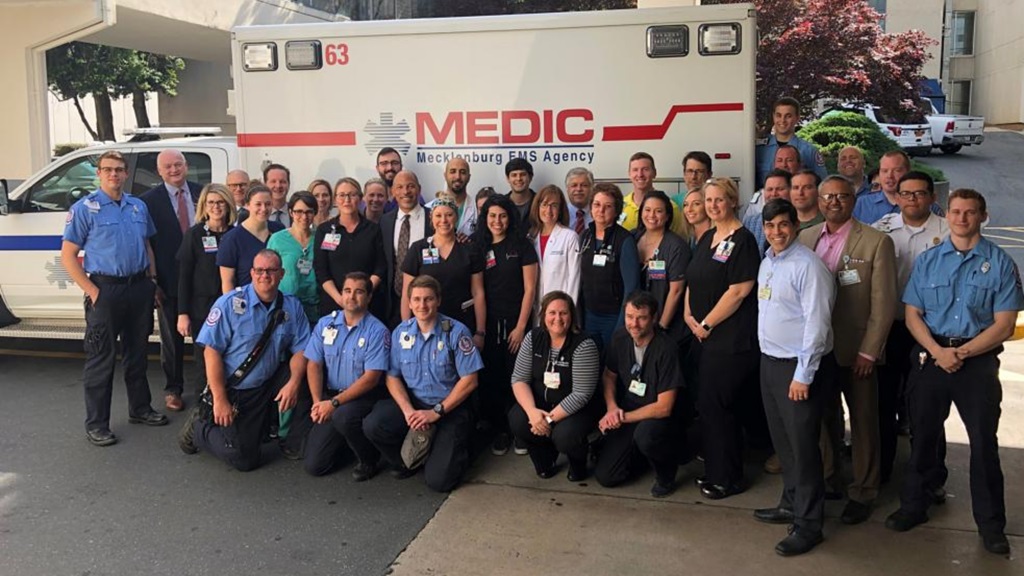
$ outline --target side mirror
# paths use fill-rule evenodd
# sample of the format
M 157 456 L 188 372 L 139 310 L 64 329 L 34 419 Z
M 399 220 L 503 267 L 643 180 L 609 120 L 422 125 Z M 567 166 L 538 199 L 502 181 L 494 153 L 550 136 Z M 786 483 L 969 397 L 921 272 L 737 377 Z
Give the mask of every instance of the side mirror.
M 0 179 L 0 216 L 4 216 L 9 214 L 9 187 L 7 179 Z

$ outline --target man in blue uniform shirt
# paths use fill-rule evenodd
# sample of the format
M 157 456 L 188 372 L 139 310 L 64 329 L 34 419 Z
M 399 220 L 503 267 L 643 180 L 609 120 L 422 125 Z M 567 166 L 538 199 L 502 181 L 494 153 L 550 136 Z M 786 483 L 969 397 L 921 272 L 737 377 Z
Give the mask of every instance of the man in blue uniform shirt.
M 157 232 L 144 202 L 121 191 L 127 177 L 126 162 L 121 153 L 110 151 L 100 156 L 97 172 L 100 188 L 74 204 L 68 213 L 61 250 L 62 263 L 71 278 L 85 293 L 86 332 L 84 342 L 86 361 L 83 376 L 86 410 L 86 437 L 95 446 L 108 446 L 118 441 L 109 428 L 110 408 L 118 338 L 122 341 L 124 372 L 129 408 L 129 422 L 156 426 L 168 424 L 167 417 L 153 410 L 146 372 L 147 365 L 146 348 L 152 328 L 152 314 L 156 280 L 153 254 L 149 239 Z M 85 249 L 84 263 L 78 262 L 78 252 Z
M 409 430 L 424 431 L 434 429 L 429 453 L 424 464 L 425 483 L 430 489 L 441 492 L 452 490 L 461 480 L 469 465 L 469 447 L 474 420 L 469 400 L 478 383 L 478 372 L 484 365 L 467 326 L 438 313 L 441 299 L 441 286 L 435 278 L 425 275 L 416 278 L 408 285 L 410 305 L 414 317 L 400 323 L 391 336 L 390 364 L 386 384 L 391 398 L 379 401 L 364 421 L 364 433 L 394 468 L 393 476 L 404 479 L 414 473 L 403 465 L 400 450 Z
M 770 246 L 760 267 L 758 278 L 758 337 L 761 350 L 760 381 L 769 430 L 781 464 L 784 488 L 777 507 L 755 510 L 754 518 L 767 523 L 791 524 L 796 528 L 775 547 L 778 555 L 789 556 L 805 553 L 821 542 L 825 491 L 822 458 L 818 445 L 826 387 L 831 386 L 836 363 L 831 353 L 833 342 L 831 319 L 837 289 L 832 274 L 815 252 L 798 242 L 799 222 L 796 208 L 789 201 L 780 199 L 768 203 L 762 212 L 763 227 Z
M 903 176 L 911 171 L 911 159 L 903 150 L 895 150 L 884 153 L 879 162 L 879 181 L 881 190 L 864 194 L 858 191 L 857 202 L 854 210 L 853 217 L 864 224 L 873 225 L 886 215 L 900 212 L 900 207 L 898 202 L 899 184 Z M 932 212 L 940 216 L 944 216 L 942 209 L 937 203 L 932 203 L 931 208 Z
M 776 101 L 772 108 L 773 133 L 767 138 L 763 144 L 758 144 L 755 149 L 756 167 L 755 189 L 763 188 L 766 175 L 775 167 L 776 150 L 780 144 L 787 144 L 796 148 L 800 153 L 802 167 L 812 169 L 823 179 L 827 178 L 827 173 L 823 157 L 813 144 L 798 137 L 795 133 L 800 120 L 800 103 L 793 98 L 785 97 Z
M 927 490 L 927 476 L 936 467 L 937 447 L 951 403 L 955 403 L 968 434 L 971 452 L 970 479 L 973 514 L 986 551 L 1008 556 L 1010 548 L 1005 532 L 1004 481 L 999 459 L 997 435 L 1002 394 L 998 373 L 1002 343 L 1013 334 L 1017 312 L 1024 308 L 1020 275 L 1012 259 L 1001 249 L 980 234 L 981 224 L 987 217 L 985 197 L 971 189 L 957 189 L 950 194 L 947 218 L 951 237 L 918 257 L 903 296 L 907 327 L 917 343 L 911 354 L 913 364 L 906 392 L 913 435 L 910 456 L 900 500 L 900 508 L 888 517 L 885 526 L 896 531 L 907 531 L 929 519 L 926 512 L 931 500 Z
M 269 427 L 270 417 L 295 406 L 306 369 L 304 350 L 310 331 L 301 303 L 293 296 L 280 292 L 278 286 L 284 274 L 279 253 L 265 248 L 254 259 L 251 271 L 253 282 L 220 297 L 214 304 L 198 336 L 197 342 L 203 345 L 209 390 L 212 397 L 212 416 L 201 404 L 193 409 L 179 436 L 179 447 L 189 455 L 200 449 L 207 451 L 241 471 L 251 471 L 260 465 L 260 444 Z M 259 354 L 254 353 L 268 325 L 277 316 L 278 322 Z M 302 442 L 301 434 L 290 435 L 288 442 Z M 277 410 L 272 409 L 271 399 L 275 400 Z
M 379 383 L 389 367 L 390 334 L 383 323 L 367 312 L 373 288 L 369 276 L 361 272 L 346 274 L 341 291 L 342 311 L 336 311 L 320 319 L 307 343 L 304 354 L 308 362 L 307 376 L 312 402 L 309 416 L 313 422 L 306 444 L 304 465 L 307 472 L 316 476 L 330 472 L 340 461 L 346 444 L 357 460 L 352 474 L 355 481 L 365 481 L 376 473 L 379 454 L 363 433 L 362 422 L 379 397 Z

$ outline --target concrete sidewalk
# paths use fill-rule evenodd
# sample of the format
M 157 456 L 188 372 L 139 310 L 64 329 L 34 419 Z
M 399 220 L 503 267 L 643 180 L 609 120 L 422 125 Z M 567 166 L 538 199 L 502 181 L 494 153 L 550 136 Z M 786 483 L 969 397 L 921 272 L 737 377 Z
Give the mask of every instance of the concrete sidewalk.
M 746 493 L 717 502 L 703 500 L 693 482 L 703 467 L 695 461 L 679 471 L 679 490 L 666 500 L 649 497 L 650 475 L 613 491 L 599 487 L 594 480 L 576 484 L 566 482 L 563 472 L 550 480 L 537 479 L 526 456 L 482 457 L 471 472 L 467 484 L 453 492 L 434 517 L 391 566 L 393 575 L 494 575 L 573 574 L 603 575 L 697 573 L 707 575 L 756 573 L 760 576 L 806 574 L 876 575 L 881 574 L 954 574 L 994 576 L 1024 573 L 1019 556 L 1024 553 L 1024 485 L 1018 481 L 1024 471 L 1024 342 L 1013 342 L 1002 355 L 1003 409 L 1000 434 L 1002 468 L 1005 476 L 1008 528 L 1012 556 L 1008 559 L 984 552 L 971 513 L 968 479 L 969 453 L 964 429 L 955 411 L 947 423 L 949 480 L 947 504 L 930 509 L 931 522 L 901 535 L 884 529 L 884 518 L 898 507 L 898 493 L 909 448 L 906 438 L 900 438 L 900 454 L 893 480 L 884 486 L 870 521 L 858 526 L 845 526 L 838 521 L 844 502 L 827 502 L 826 541 L 809 554 L 796 558 L 781 558 L 774 553 L 774 545 L 786 535 L 785 527 L 762 524 L 752 518 L 753 509 L 777 504 L 782 478 L 761 473 L 758 456 L 749 459 L 746 475 L 752 486 Z

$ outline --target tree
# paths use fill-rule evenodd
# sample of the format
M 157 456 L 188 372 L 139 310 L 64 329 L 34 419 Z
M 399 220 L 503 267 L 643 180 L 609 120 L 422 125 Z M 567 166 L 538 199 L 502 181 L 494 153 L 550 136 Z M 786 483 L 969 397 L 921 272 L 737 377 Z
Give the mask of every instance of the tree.
M 802 102 L 806 113 L 817 99 L 829 99 L 874 103 L 895 117 L 910 115 L 921 105 L 918 93 L 922 67 L 929 57 L 926 49 L 935 42 L 920 31 L 885 33 L 879 25 L 881 16 L 863 0 L 754 0 L 758 19 L 757 119 L 769 126 L 770 106 L 778 97 L 791 96 Z M 742 0 L 723 0 L 717 3 L 737 3 Z
M 137 125 L 141 127 L 151 126 L 145 106 L 146 93 L 155 91 L 175 96 L 178 82 L 178 72 L 184 69 L 184 61 L 179 58 L 152 54 L 145 52 L 79 42 L 72 42 L 50 50 L 46 53 L 48 88 L 62 100 L 72 100 L 83 123 L 93 139 L 102 141 L 115 140 L 110 99 L 132 95 Z M 87 95 L 93 96 L 97 121 L 95 129 L 90 125 L 79 100 Z

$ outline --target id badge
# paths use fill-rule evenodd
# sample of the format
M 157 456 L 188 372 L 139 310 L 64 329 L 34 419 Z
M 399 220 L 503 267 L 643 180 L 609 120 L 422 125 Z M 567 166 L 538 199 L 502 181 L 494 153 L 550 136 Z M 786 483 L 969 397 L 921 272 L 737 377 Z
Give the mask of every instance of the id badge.
M 325 235 L 321 245 L 321 249 L 332 251 L 336 250 L 340 243 L 340 233 L 330 233 Z
M 726 240 L 720 243 L 717 248 L 713 257 L 714 260 L 720 262 L 727 262 L 735 246 L 735 242 Z
M 334 327 L 328 326 L 323 331 L 323 342 L 325 346 L 329 346 L 333 345 L 338 334 L 338 329 Z
M 546 371 L 543 376 L 544 380 L 544 384 L 546 388 L 554 390 L 558 389 L 560 385 L 560 374 L 557 372 L 550 372 Z
M 858 284 L 861 282 L 859 272 L 855 269 L 846 269 L 839 271 L 838 276 L 840 286 L 848 286 Z
M 424 265 L 435 264 L 439 264 L 439 254 L 437 248 L 426 248 L 422 250 L 422 260 Z
M 246 308 L 246 302 L 244 298 L 240 297 L 233 297 L 231 302 L 232 308 L 233 313 L 240 315 L 244 313 Z
M 496 266 L 496 258 L 493 250 L 489 250 L 486 254 L 486 268 L 489 269 Z
M 643 382 L 638 379 L 633 379 L 630 384 L 628 390 L 631 393 L 637 396 L 643 397 L 646 392 L 647 384 Z
M 648 278 L 651 280 L 664 280 L 667 276 L 665 260 L 652 260 L 648 262 Z
M 759 288 L 758 293 L 758 299 L 763 300 L 770 300 L 771 294 L 771 287 L 766 285 Z
M 596 267 L 605 267 L 607 263 L 608 257 L 606 254 L 594 254 L 593 261 L 593 265 Z
M 312 270 L 312 261 L 304 258 L 297 259 L 296 265 L 299 273 L 303 275 L 308 275 Z
M 218 250 L 218 244 L 216 236 L 202 236 L 202 243 L 205 253 L 216 253 Z

